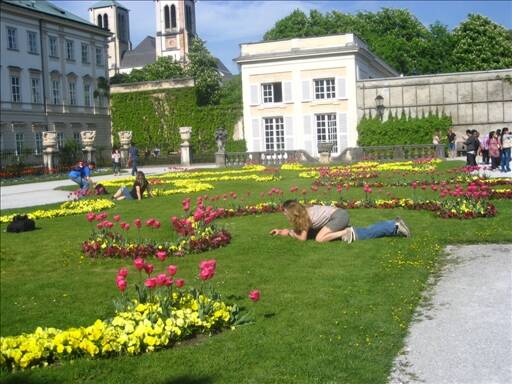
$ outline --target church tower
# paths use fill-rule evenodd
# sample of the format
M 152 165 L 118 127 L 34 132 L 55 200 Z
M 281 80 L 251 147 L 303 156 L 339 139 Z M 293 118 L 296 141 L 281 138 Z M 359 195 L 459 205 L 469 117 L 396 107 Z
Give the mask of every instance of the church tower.
M 95 24 L 101 28 L 108 30 L 113 34 L 109 39 L 108 48 L 108 64 L 109 76 L 113 76 L 118 73 L 123 55 L 131 48 L 129 22 L 129 10 L 123 6 L 116 0 L 104 0 L 94 3 L 89 10 L 89 14 L 90 22 Z
M 154 0 L 156 15 L 156 54 L 157 58 L 164 56 L 171 57 L 176 61 L 184 62 L 193 38 L 196 34 L 195 0 Z

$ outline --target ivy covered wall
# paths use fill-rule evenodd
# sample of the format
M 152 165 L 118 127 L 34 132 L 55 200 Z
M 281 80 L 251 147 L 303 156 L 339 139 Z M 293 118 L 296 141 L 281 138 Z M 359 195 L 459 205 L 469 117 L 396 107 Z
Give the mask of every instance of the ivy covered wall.
M 178 152 L 181 142 L 179 132 L 179 127 L 188 126 L 192 127 L 191 145 L 194 152 L 199 153 L 211 153 L 216 151 L 214 133 L 217 128 L 224 127 L 228 130 L 228 140 L 232 140 L 234 127 L 242 115 L 242 106 L 238 104 L 198 106 L 194 87 L 165 90 L 111 94 L 112 131 L 115 146 L 119 140 L 117 132 L 122 131 L 132 131 L 134 140 L 139 149 L 146 150 L 158 148 L 163 152 Z
M 360 121 L 357 128 L 358 132 L 358 146 L 365 146 L 395 145 L 416 144 L 432 144 L 433 136 L 436 131 L 440 131 L 441 141 L 446 142 L 446 135 L 447 131 L 452 125 L 452 121 L 451 117 L 444 115 L 440 116 L 432 114 L 422 117 L 411 118 L 402 113 L 400 117 L 389 115 L 387 120 L 383 121 L 378 118 L 367 117 L 363 117 Z

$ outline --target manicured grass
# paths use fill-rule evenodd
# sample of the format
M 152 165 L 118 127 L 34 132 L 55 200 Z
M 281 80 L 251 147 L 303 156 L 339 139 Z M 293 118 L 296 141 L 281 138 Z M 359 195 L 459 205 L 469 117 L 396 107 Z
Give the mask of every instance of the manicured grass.
M 400 349 L 410 321 L 430 274 L 437 271 L 443 248 L 448 243 L 512 242 L 509 220 L 512 204 L 508 201 L 495 201 L 498 211 L 496 218 L 468 220 L 444 220 L 424 211 L 360 209 L 350 211 L 352 225 L 360 226 L 401 215 L 414 233 L 412 239 L 388 238 L 347 244 L 340 242 L 321 244 L 310 241 L 302 243 L 286 238 L 269 236 L 268 231 L 275 227 L 289 227 L 285 217 L 280 213 L 219 220 L 233 235 L 232 243 L 225 248 L 172 260 L 179 268 L 179 276 L 186 278 L 188 286 L 197 285 L 198 261 L 207 258 L 217 258 L 218 272 L 212 283 L 227 301 L 238 303 L 255 314 L 256 323 L 210 337 L 201 337 L 170 349 L 138 356 L 91 360 L 86 358 L 18 373 L 2 372 L 1 381 L 7 383 L 370 383 L 385 383 L 394 357 Z M 38 325 L 63 328 L 92 324 L 97 318 L 104 319 L 113 315 L 112 300 L 118 296 L 114 281 L 117 270 L 131 261 L 89 259 L 81 258 L 80 243 L 89 236 L 90 225 L 82 215 L 37 221 L 41 230 L 14 235 L 1 232 L 1 336 L 33 331 Z M 182 214 L 180 196 L 120 202 L 108 213 L 121 215 L 124 220 L 155 217 L 165 223 L 159 231 L 143 230 L 146 236 L 162 240 L 171 237 L 168 217 Z M 285 171 L 281 181 L 272 183 L 234 182 L 213 183 L 217 188 L 208 195 L 236 191 L 244 203 L 261 201 L 258 194 L 276 186 L 286 191 L 292 186 L 309 188 L 313 179 L 299 179 L 296 172 Z M 250 303 L 246 294 L 252 289 L 261 289 L 262 297 L 259 303 Z M 316 193 L 309 192 L 307 197 L 334 198 L 336 193 L 322 189 Z M 395 195 L 412 196 L 409 188 L 383 188 Z M 363 198 L 361 188 L 352 188 L 344 198 Z M 407 179 L 430 179 L 430 175 L 419 174 Z M 439 167 L 443 170 L 456 165 L 446 163 Z M 164 269 L 155 261 L 155 270 Z M 293 196 L 288 191 L 284 198 Z

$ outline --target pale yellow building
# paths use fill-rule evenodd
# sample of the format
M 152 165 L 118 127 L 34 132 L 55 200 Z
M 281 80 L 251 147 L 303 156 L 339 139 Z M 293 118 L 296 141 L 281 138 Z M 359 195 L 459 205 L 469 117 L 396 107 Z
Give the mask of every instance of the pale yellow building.
M 340 154 L 345 147 L 357 146 L 357 120 L 356 81 L 363 79 L 398 76 L 396 72 L 383 61 L 370 52 L 366 44 L 353 33 L 320 37 L 298 38 L 276 41 L 241 44 L 241 55 L 235 60 L 240 66 L 243 91 L 244 133 L 249 152 L 293 150 L 305 150 L 313 156 L 318 156 L 318 144 L 324 142 L 334 143 L 334 154 Z

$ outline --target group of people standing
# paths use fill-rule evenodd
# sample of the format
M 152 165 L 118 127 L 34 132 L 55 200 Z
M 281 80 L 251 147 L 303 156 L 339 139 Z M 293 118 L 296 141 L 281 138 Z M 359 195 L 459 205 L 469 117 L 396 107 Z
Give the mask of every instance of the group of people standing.
M 491 170 L 499 169 L 502 172 L 510 172 L 511 170 L 510 166 L 512 142 L 512 135 L 508 128 L 506 127 L 501 130 L 492 131 L 481 139 L 477 130 L 467 130 L 466 133 L 467 138 L 464 144 L 466 145 L 467 153 L 467 165 L 473 166 L 477 166 L 476 156 L 480 154 L 482 157 L 482 164 L 491 164 Z
M 128 150 L 128 167 L 131 167 L 131 175 L 136 177 L 137 171 L 137 166 L 139 154 L 138 148 L 134 145 L 136 144 L 132 142 Z M 121 165 L 121 160 L 122 156 L 118 148 L 114 147 L 112 151 L 112 166 L 114 175 L 120 175 Z

